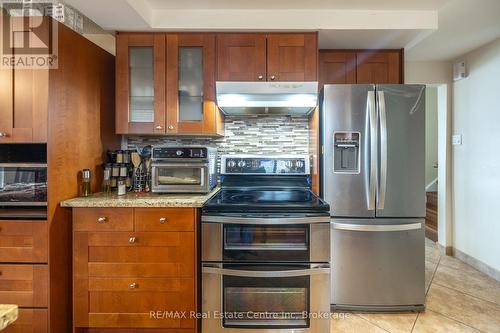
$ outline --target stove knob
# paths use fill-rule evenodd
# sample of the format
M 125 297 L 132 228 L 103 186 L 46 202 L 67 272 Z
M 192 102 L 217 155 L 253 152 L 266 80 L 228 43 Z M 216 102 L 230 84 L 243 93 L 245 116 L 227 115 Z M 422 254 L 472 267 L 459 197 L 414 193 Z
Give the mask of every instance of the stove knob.
M 234 160 L 230 160 L 227 162 L 227 166 L 231 168 L 232 168 L 236 166 L 236 162 Z
M 238 164 L 238 166 L 241 168 L 245 167 L 246 164 L 245 161 L 241 160 L 243 161 L 239 161 Z
M 182 156 L 183 155 L 183 151 L 179 150 L 177 150 L 176 153 L 177 156 Z
M 304 166 L 304 162 L 302 161 L 297 161 L 296 164 L 297 169 L 298 168 L 302 168 Z
M 286 160 L 285 165 L 287 168 L 291 168 L 292 166 L 292 161 L 287 161 Z

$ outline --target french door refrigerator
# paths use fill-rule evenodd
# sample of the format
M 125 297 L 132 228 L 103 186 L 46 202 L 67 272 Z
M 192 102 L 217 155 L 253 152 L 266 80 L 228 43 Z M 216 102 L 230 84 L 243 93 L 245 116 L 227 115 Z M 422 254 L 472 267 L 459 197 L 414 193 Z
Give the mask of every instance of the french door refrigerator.
M 322 143 L 321 164 L 321 195 L 331 206 L 331 259 L 332 279 L 331 298 L 332 308 L 339 310 L 384 311 L 423 310 L 425 295 L 425 256 L 424 219 L 426 211 L 425 202 L 425 86 L 419 85 L 325 85 L 321 95 L 321 118 L 320 134 Z

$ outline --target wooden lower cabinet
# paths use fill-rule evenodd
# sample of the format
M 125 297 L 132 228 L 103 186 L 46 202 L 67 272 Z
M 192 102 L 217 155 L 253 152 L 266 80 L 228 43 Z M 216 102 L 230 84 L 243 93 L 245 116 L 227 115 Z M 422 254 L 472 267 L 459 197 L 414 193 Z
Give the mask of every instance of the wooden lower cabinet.
M 4 304 L 16 304 L 20 307 L 48 307 L 48 266 L 45 264 L 36 265 L 30 264 L 0 264 L 0 301 Z
M 187 313 L 196 312 L 198 308 L 196 242 L 197 210 L 189 208 L 134 208 L 101 209 L 85 208 L 77 208 L 74 214 L 74 224 L 79 226 L 73 233 L 73 316 L 75 332 L 197 332 L 197 322 L 194 318 L 178 316 L 164 316 L 169 312 Z M 122 220 L 125 225 L 132 225 L 132 231 L 110 231 L 109 226 L 96 220 L 100 217 L 118 216 L 126 212 L 132 213 Z M 114 224 L 114 229 L 121 230 L 128 228 L 119 228 L 119 221 Z
M 12 324 L 1 333 L 44 333 L 48 332 L 48 309 L 24 309 L 20 308 L 18 314 L 18 319 Z
M 48 257 L 48 226 L 47 221 L 31 221 L 9 220 L 2 220 L 0 223 L 0 262 L 21 263 L 19 262 L 35 263 L 47 263 Z

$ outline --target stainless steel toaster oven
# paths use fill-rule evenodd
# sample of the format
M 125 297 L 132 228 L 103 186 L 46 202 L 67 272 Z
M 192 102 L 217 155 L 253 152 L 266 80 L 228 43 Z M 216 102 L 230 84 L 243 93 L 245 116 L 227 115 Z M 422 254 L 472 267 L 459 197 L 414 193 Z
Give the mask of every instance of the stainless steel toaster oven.
M 216 148 L 206 147 L 153 147 L 152 155 L 151 174 L 152 192 L 161 193 L 208 193 L 217 185 L 217 174 L 216 170 L 217 152 Z

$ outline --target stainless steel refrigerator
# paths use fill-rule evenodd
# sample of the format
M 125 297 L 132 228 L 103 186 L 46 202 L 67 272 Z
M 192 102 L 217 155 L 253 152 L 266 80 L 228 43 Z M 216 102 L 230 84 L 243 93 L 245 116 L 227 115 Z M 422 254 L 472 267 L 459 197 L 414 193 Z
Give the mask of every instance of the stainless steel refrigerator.
M 385 311 L 423 310 L 425 297 L 425 253 L 424 222 L 425 212 L 425 85 L 325 85 L 321 95 L 321 195 L 331 206 L 331 230 L 332 308 L 339 310 Z

